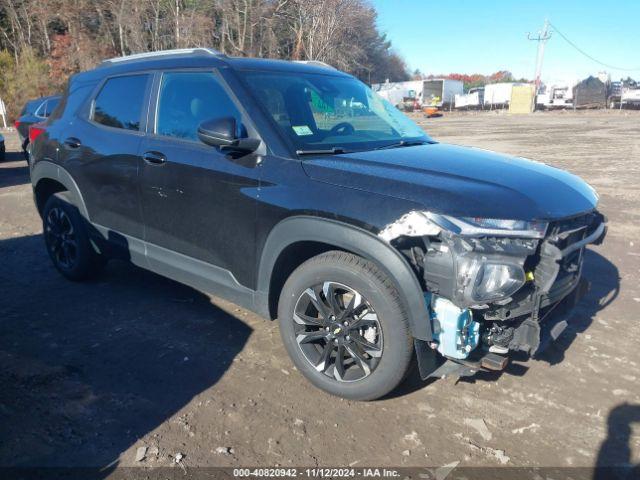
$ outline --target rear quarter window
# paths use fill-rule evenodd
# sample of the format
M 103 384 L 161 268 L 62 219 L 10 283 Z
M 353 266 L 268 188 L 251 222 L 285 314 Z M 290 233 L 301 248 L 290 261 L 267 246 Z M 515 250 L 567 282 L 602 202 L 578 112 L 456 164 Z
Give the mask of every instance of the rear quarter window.
M 91 118 L 95 122 L 107 126 L 127 130 L 140 131 L 142 112 L 149 75 L 145 74 L 134 75 L 109 78 L 104 84 L 94 101 Z
M 36 110 L 35 109 L 34 115 L 38 117 L 43 118 L 45 117 L 45 110 L 47 102 L 48 101 L 45 101 L 41 103 L 40 104 Z
M 45 107 L 45 116 L 47 117 L 51 116 L 52 112 L 55 110 L 58 105 L 60 101 L 60 98 L 53 98 L 48 101 Z
M 57 120 L 62 117 L 67 105 L 67 101 L 69 96 L 69 89 L 67 88 L 61 97 L 57 101 L 56 107 L 51 110 L 49 117 L 49 121 Z M 85 98 L 86 100 L 86 95 Z

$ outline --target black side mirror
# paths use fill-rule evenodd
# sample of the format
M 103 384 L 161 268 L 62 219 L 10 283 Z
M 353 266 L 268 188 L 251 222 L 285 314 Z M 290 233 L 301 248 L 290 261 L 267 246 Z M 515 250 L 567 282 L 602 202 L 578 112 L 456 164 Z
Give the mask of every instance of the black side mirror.
M 232 153 L 246 154 L 255 151 L 260 144 L 260 140 L 255 138 L 239 138 L 237 135 L 237 124 L 235 118 L 231 117 L 225 117 L 221 118 L 216 118 L 207 120 L 201 123 L 198 128 L 198 138 L 204 143 L 211 146 L 218 147 L 222 150 L 228 151 Z

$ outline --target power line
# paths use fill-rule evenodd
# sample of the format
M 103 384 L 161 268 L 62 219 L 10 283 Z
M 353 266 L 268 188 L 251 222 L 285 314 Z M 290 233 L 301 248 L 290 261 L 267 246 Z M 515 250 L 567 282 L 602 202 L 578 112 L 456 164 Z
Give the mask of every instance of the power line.
M 592 56 L 583 50 L 574 43 L 568 38 L 554 25 L 549 22 L 549 24 L 558 35 L 560 35 L 565 41 L 579 52 L 588 58 L 597 63 L 613 70 L 626 71 L 640 71 L 640 67 L 630 68 L 625 68 L 612 65 L 608 64 L 597 59 Z

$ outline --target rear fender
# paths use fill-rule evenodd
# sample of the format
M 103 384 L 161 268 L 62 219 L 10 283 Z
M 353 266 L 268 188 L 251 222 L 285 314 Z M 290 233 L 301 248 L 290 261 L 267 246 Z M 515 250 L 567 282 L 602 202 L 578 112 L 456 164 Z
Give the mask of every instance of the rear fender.
M 70 195 L 73 204 L 77 207 L 84 218 L 89 220 L 87 208 L 80 190 L 77 184 L 71 175 L 62 167 L 50 161 L 43 160 L 35 163 L 31 172 L 31 180 L 34 191 L 34 195 L 39 182 L 45 179 L 51 179 L 56 181 L 65 186 Z

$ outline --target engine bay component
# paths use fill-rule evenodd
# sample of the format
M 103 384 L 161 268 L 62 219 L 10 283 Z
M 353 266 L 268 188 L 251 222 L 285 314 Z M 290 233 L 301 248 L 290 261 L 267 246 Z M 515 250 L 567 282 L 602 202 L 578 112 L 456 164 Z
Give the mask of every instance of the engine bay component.
M 466 359 L 472 350 L 478 346 L 479 338 L 480 324 L 473 320 L 471 310 L 459 308 L 447 299 L 427 293 L 425 299 L 430 309 L 433 330 L 438 352 L 447 357 L 455 359 Z
M 482 337 L 483 343 L 489 346 L 489 351 L 503 354 L 509 352 L 509 345 L 514 335 L 514 327 L 506 327 L 494 323 L 494 325 L 483 333 Z

